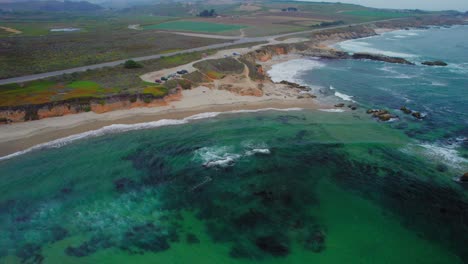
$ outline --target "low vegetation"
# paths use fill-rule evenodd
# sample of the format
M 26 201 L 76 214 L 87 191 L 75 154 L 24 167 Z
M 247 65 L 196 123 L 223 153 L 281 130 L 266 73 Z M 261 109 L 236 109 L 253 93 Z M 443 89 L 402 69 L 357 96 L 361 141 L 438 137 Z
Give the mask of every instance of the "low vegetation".
M 149 25 L 144 27 L 144 29 L 149 30 L 169 30 L 181 31 L 204 32 L 215 33 L 220 32 L 237 30 L 247 27 L 243 25 L 226 24 L 198 21 L 180 20 L 182 21 L 174 21 L 162 23 L 154 25 Z
M 88 65 L 146 55 L 172 52 L 176 50 L 193 48 L 217 43 L 226 42 L 226 40 L 199 38 L 163 33 L 158 33 L 150 31 L 124 30 L 119 32 L 81 33 L 74 33 L 36 37 L 22 37 L 0 38 L 0 79 L 25 75 L 58 70 Z
M 124 68 L 130 69 L 141 68 L 143 67 L 143 65 L 133 60 L 127 60 L 124 64 Z
M 165 87 L 161 85 L 155 86 L 154 84 L 153 86 L 149 86 L 143 89 L 142 93 L 145 94 L 150 94 L 155 97 L 158 98 L 164 97 L 164 96 L 168 94 L 168 88 Z

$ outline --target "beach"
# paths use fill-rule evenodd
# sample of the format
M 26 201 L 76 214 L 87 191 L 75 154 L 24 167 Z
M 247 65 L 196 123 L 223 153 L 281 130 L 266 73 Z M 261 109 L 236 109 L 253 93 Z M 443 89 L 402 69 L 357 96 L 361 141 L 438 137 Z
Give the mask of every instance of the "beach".
M 213 91 L 204 87 L 200 87 L 183 93 L 189 94 L 180 101 L 173 102 L 167 106 L 147 108 L 135 108 L 127 110 L 120 110 L 99 114 L 91 112 L 50 118 L 27 122 L 0 126 L 0 156 L 5 156 L 31 147 L 36 145 L 72 135 L 98 129 L 107 126 L 114 124 L 132 124 L 162 120 L 163 119 L 182 119 L 197 114 L 208 112 L 227 112 L 235 110 L 252 110 L 268 108 L 276 108 L 280 109 L 296 107 L 307 109 L 327 108 L 310 99 L 300 99 L 294 98 L 284 99 L 264 97 L 244 96 L 240 96 L 224 91 Z M 212 96 L 206 95 L 212 92 Z

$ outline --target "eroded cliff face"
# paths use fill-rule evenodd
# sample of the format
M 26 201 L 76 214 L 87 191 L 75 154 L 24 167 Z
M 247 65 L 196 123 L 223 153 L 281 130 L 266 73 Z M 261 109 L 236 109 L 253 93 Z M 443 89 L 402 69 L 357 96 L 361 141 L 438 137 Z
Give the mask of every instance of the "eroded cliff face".
M 81 100 L 70 100 L 45 104 L 21 106 L 9 107 L 0 108 L 0 123 L 25 122 L 23 121 L 37 120 L 45 118 L 62 116 L 87 112 L 103 113 L 117 110 L 128 109 L 139 107 L 155 107 L 168 105 L 171 101 L 176 101 L 181 99 L 181 89 L 177 89 L 173 93 L 162 98 L 156 98 L 150 95 L 120 95 L 97 99 Z

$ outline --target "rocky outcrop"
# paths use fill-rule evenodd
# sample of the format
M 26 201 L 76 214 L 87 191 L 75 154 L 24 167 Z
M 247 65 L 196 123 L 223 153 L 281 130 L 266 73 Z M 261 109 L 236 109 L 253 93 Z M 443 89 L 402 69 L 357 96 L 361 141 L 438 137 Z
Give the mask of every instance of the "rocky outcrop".
M 308 91 L 309 89 L 308 87 L 291 82 L 283 80 L 279 83 L 282 84 L 286 85 L 290 88 L 296 88 L 304 91 Z
M 447 66 L 448 64 L 442 61 L 436 60 L 438 61 L 425 61 L 421 63 L 422 65 L 433 66 Z
M 377 61 L 381 61 L 391 63 L 401 64 L 414 65 L 414 63 L 410 62 L 403 58 L 395 57 L 391 57 L 382 55 L 366 53 L 354 53 L 352 56 L 353 59 L 364 59 Z
M 390 114 L 387 110 L 377 109 L 370 109 L 365 112 L 368 114 L 372 114 L 372 116 L 380 120 L 381 121 L 389 121 L 392 119 L 397 118 L 397 116 Z
M 408 115 L 410 114 L 414 117 L 418 119 L 423 119 L 425 117 L 422 113 L 415 111 L 413 111 L 406 107 L 407 106 L 402 106 L 400 109 L 402 112 Z
M 411 115 L 416 118 L 418 119 L 422 119 L 425 117 L 419 112 L 412 112 L 412 114 Z

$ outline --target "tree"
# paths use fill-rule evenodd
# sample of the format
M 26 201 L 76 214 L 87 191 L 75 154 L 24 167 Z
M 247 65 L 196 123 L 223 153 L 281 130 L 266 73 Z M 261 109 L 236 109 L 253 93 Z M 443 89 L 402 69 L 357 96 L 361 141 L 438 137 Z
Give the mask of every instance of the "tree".
M 216 15 L 216 13 L 214 9 L 210 9 L 212 10 L 204 10 L 201 12 L 199 14 L 200 17 L 212 17 Z
M 141 68 L 144 66 L 138 63 L 133 60 L 128 60 L 124 63 L 124 67 L 128 69 Z

